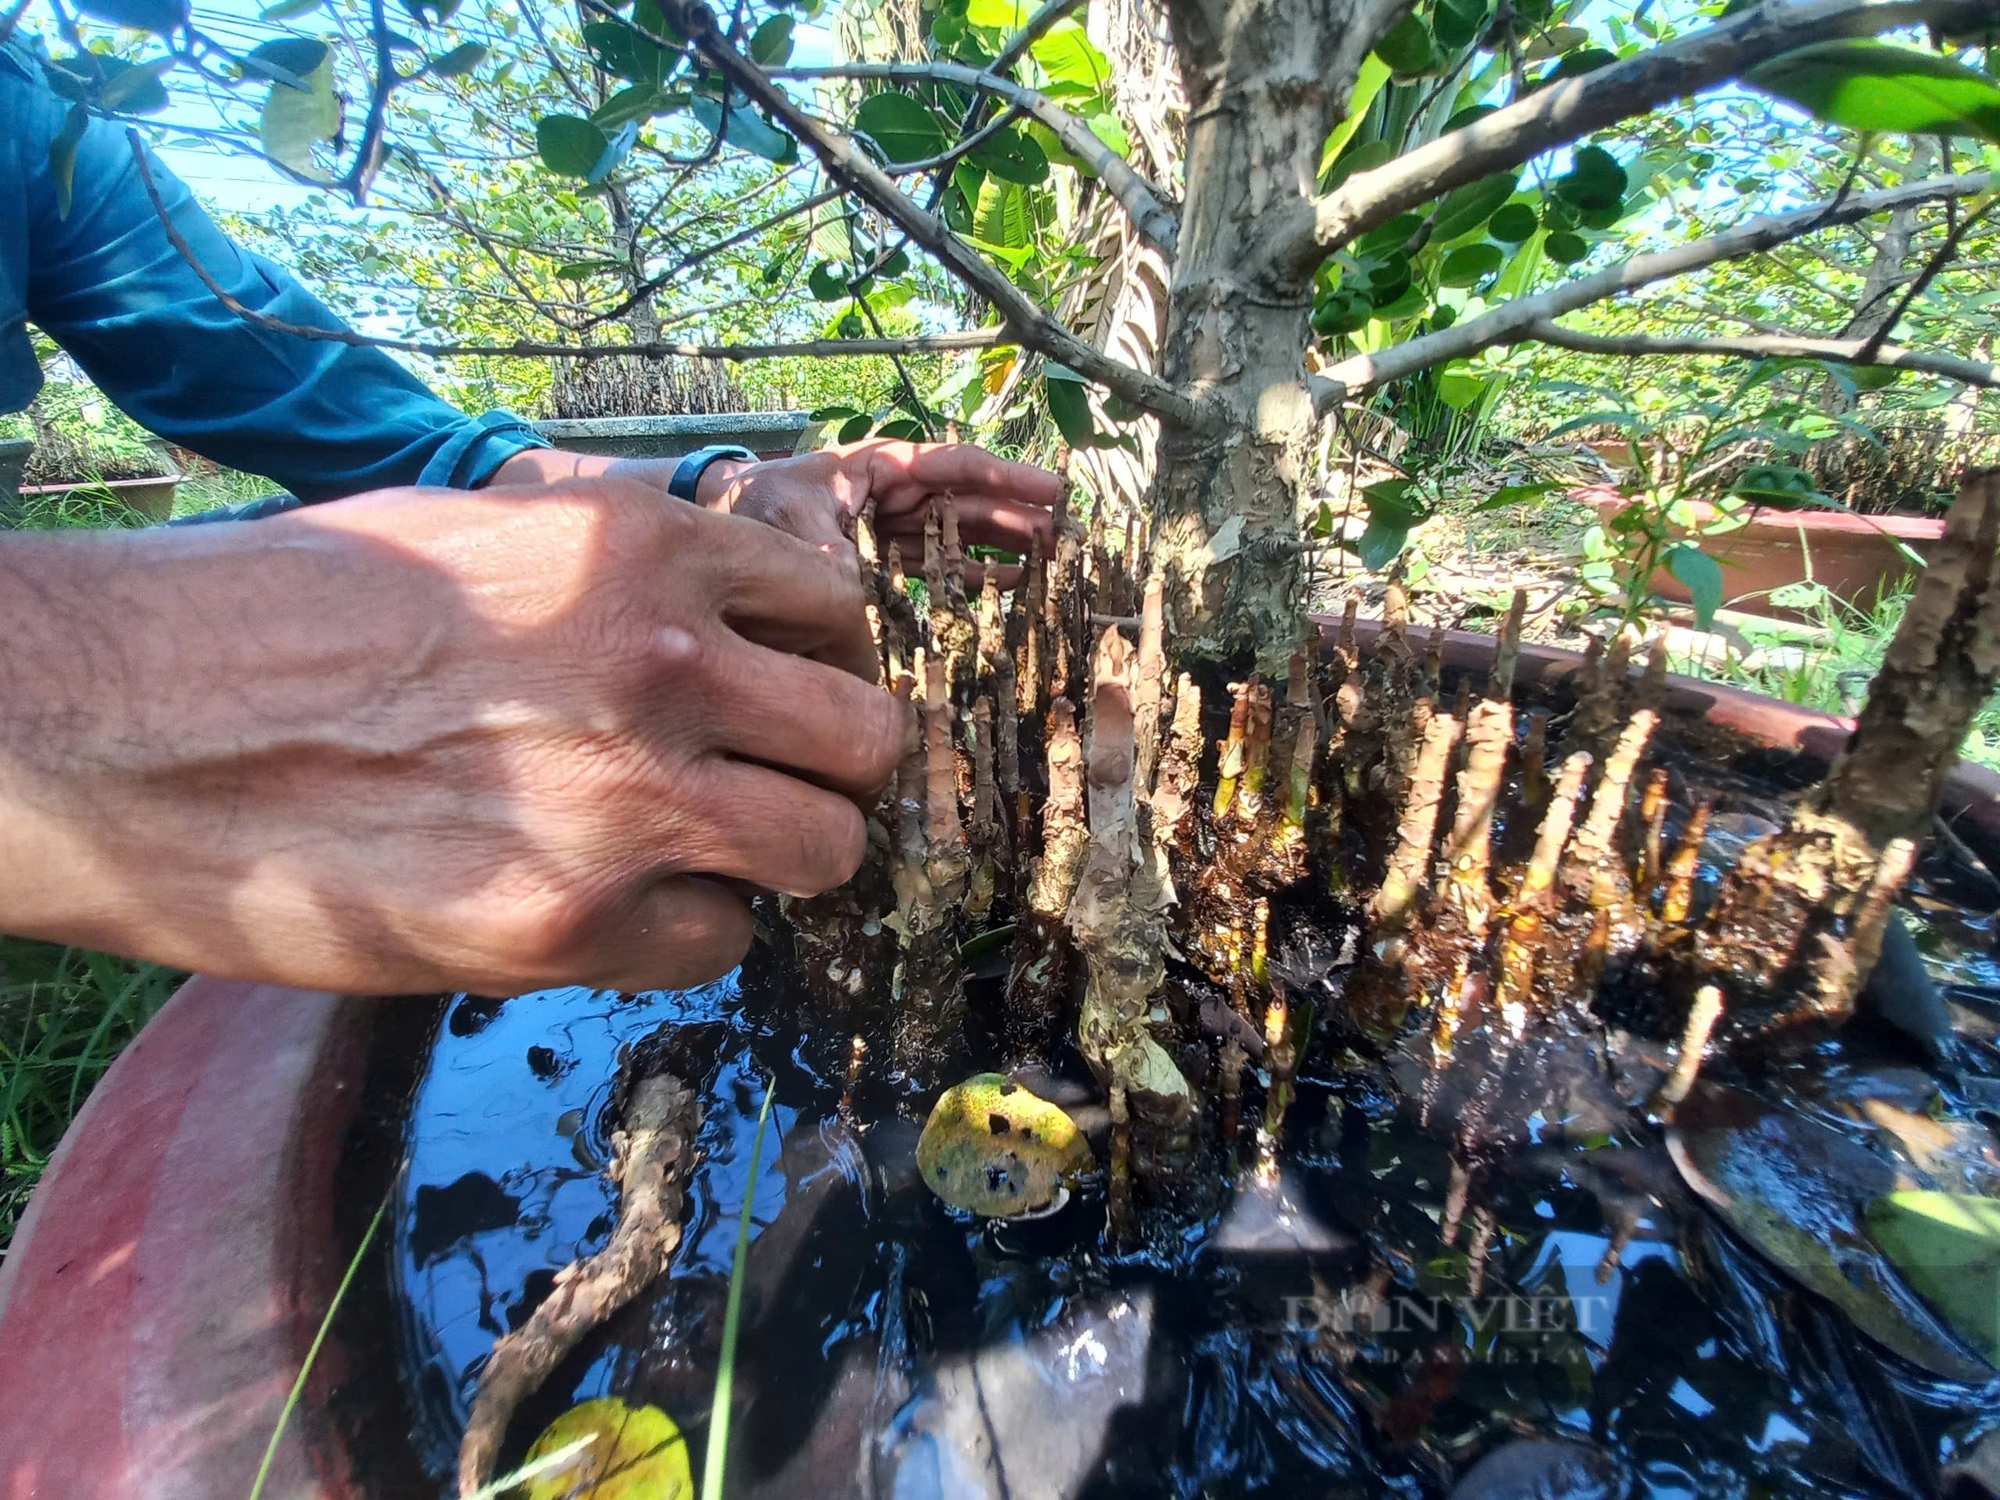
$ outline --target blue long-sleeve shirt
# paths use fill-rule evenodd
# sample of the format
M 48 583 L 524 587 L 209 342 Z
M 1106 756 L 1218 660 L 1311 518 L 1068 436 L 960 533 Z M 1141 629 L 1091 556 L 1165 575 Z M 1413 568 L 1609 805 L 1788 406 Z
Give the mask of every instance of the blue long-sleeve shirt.
M 70 212 L 60 214 L 48 146 L 62 130 L 70 106 L 51 91 L 34 56 L 16 40 L 0 47 L 0 413 L 24 410 L 43 384 L 26 325 L 30 320 L 68 352 L 107 396 L 141 425 L 222 465 L 266 476 L 309 503 L 401 483 L 476 487 L 518 451 L 547 445 L 520 419 L 501 411 L 474 419 L 450 406 L 380 350 L 312 340 L 259 327 L 234 314 L 209 291 L 169 240 L 138 173 L 124 129 L 93 118 L 76 152 Z M 244 305 L 290 324 L 338 329 L 342 321 L 281 269 L 231 242 L 155 156 L 147 162 L 176 227 L 213 278 Z

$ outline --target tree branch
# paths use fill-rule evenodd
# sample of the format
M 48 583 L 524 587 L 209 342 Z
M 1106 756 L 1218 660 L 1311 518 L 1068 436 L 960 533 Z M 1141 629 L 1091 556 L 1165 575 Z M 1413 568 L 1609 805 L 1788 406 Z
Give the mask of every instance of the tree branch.
M 1622 292 L 1715 263 L 1765 251 L 1794 237 L 1824 227 L 1856 221 L 1909 204 L 1967 196 L 1988 190 L 1993 174 L 1981 173 L 1927 179 L 1878 192 L 1851 196 L 1839 204 L 1817 204 L 1787 213 L 1756 218 L 1728 231 L 1664 251 L 1636 256 L 1604 270 L 1504 304 L 1485 314 L 1371 355 L 1361 354 L 1336 363 L 1308 381 L 1321 416 L 1344 402 L 1436 364 L 1534 336 L 1535 326 Z
M 1823 40 L 1876 34 L 1884 29 L 1927 23 L 1948 24 L 1991 17 L 1992 0 L 1766 0 L 1763 4 L 1636 56 L 1554 84 L 1372 170 L 1358 172 L 1310 205 L 1310 212 L 1273 237 L 1272 263 L 1300 276 L 1341 245 L 1440 194 L 1524 163 L 1542 152 L 1627 118 L 1725 81 L 1774 56 Z
M 1012 82 L 991 71 L 948 62 L 919 63 L 864 63 L 774 70 L 771 76 L 800 79 L 866 79 L 908 84 L 930 81 L 946 82 L 992 94 L 1047 126 L 1071 153 L 1083 161 L 1130 218 L 1141 237 L 1171 263 L 1178 234 L 1178 216 L 1163 190 L 1143 177 L 1089 129 L 1087 123 L 1033 89 Z
M 1643 335 L 1599 335 L 1566 329 L 1545 321 L 1528 330 L 1529 339 L 1578 352 L 1635 357 L 1662 355 L 1751 358 L 1805 358 L 1908 370 L 1939 376 L 1982 387 L 2000 386 L 2000 373 L 1992 363 L 1918 351 L 1883 343 L 1870 354 L 1862 340 L 1789 333 L 1778 335 L 1695 337 Z
M 198 259 L 192 247 L 172 221 L 144 153 L 142 137 L 134 127 L 127 131 L 141 180 L 169 242 L 214 297 L 235 316 L 269 331 L 312 341 L 438 357 L 554 357 L 586 360 L 619 357 L 658 359 L 674 357 L 738 361 L 790 357 L 898 356 L 923 352 L 941 352 L 990 347 L 1011 342 L 1003 329 L 991 328 L 889 339 L 825 339 L 782 343 L 714 345 L 662 342 L 586 345 L 525 341 L 502 344 L 438 343 L 371 336 L 346 327 L 328 328 L 292 323 L 250 308 L 226 290 Z
M 735 51 L 716 31 L 713 16 L 700 0 L 661 0 L 668 22 L 734 85 L 808 145 L 834 179 L 874 207 L 997 310 L 1019 344 L 1061 362 L 1139 406 L 1191 429 L 1208 425 L 1208 411 L 1164 380 L 1111 358 L 1084 341 L 1023 294 L 1010 279 L 896 188 L 894 181 L 854 146 L 796 104 L 758 67 Z

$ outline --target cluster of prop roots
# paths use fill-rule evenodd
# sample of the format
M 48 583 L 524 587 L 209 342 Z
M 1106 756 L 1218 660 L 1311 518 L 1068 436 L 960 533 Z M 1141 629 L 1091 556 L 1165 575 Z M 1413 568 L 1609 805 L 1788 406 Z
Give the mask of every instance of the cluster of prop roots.
M 1456 1137 L 1443 1238 L 1457 1239 L 1481 1138 L 1498 1142 L 1594 1068 L 1605 995 L 1644 996 L 1619 1022 L 1679 1043 L 1649 1099 L 1663 1113 L 1686 1096 L 1706 1051 L 1813 1037 L 1851 1013 L 1968 725 L 2000 675 L 2000 480 L 1969 477 L 1848 745 L 1784 827 L 1750 845 L 1705 899 L 1699 891 L 1709 804 L 1680 805 L 1654 742 L 1669 705 L 1663 652 L 1639 666 L 1620 637 L 1524 712 L 1515 706 L 1523 600 L 1517 594 L 1481 683 L 1462 673 L 1444 697 L 1444 632 L 1414 640 L 1398 587 L 1366 653 L 1352 603 L 1336 629 L 1303 622 L 1285 682 L 1214 683 L 1206 716 L 1201 681 L 1170 669 L 1160 576 L 1143 574 L 1140 528 L 1128 524 L 1119 554 L 1060 514 L 1052 556 L 1031 553 L 1010 595 L 990 568 L 974 603 L 950 500 L 938 506 L 925 537 L 920 605 L 897 547 L 879 554 L 865 514 L 856 539 L 885 684 L 915 706 L 921 730 L 878 812 L 874 852 L 849 888 L 786 908 L 802 976 L 823 1002 L 889 1006 L 893 1074 L 926 1103 L 967 1048 L 966 944 L 1012 937 L 1001 1013 L 978 1018 L 1019 1063 L 1074 1044 L 1106 1090 L 1112 1129 L 1109 1188 L 1114 1227 L 1130 1218 L 1134 1182 L 1166 1153 L 1135 1151 L 1133 1139 L 1239 1138 L 1251 1063 L 1262 1072 L 1259 1169 L 1269 1169 L 1302 1050 L 1307 988 L 1326 1035 L 1381 1061 Z M 696 1116 L 689 1092 L 661 1074 L 630 1083 L 615 1162 L 623 1208 L 607 1249 L 567 1270 L 525 1326 L 499 1343 L 485 1369 L 460 1464 L 466 1493 L 487 1477 L 509 1414 L 577 1339 L 660 1273 L 674 1247 Z M 1314 953 L 1272 952 L 1273 913 L 1289 910 L 1347 940 Z M 1493 1216 L 1471 1210 L 1474 1283 Z M 867 1053 L 857 1037 L 848 1070 L 850 1093 Z
M 1477 1074 L 1465 1094 L 1506 1092 L 1523 1119 L 1546 1099 L 1548 1045 L 1601 1033 L 1592 1005 L 1608 989 L 1652 997 L 1630 1024 L 1682 1042 L 1657 1106 L 1686 1092 L 1706 1046 L 1807 1034 L 1850 1013 L 1971 717 L 2000 671 L 2000 593 L 1990 587 L 2000 485 L 1976 475 L 1965 488 L 1851 744 L 1783 830 L 1752 846 L 1709 901 L 1698 887 L 1708 806 L 1684 806 L 1653 742 L 1668 698 L 1663 650 L 1639 664 L 1618 637 L 1562 682 L 1539 682 L 1540 708 L 1515 707 L 1522 601 L 1517 597 L 1484 675 L 1458 673 L 1447 695 L 1443 631 L 1414 637 L 1397 587 L 1379 627 L 1302 625 L 1286 680 L 1225 682 L 1170 670 L 1170 630 L 1136 523 L 1117 553 L 1061 515 L 1052 556 L 1029 555 L 1019 587 L 972 594 L 948 499 L 925 538 L 920 609 L 898 549 L 879 554 L 865 516 L 856 539 L 887 685 L 915 703 L 923 730 L 882 809 L 881 855 L 850 889 L 789 912 L 807 980 L 827 995 L 889 995 L 897 1072 L 914 1091 L 934 1090 L 968 1023 L 961 952 L 976 934 L 1013 926 L 1004 1015 L 981 1017 L 1020 1061 L 1072 1040 L 1104 1085 L 1114 1122 L 1113 1193 L 1121 1191 L 1128 1133 L 1208 1120 L 1226 1138 L 1240 1129 L 1242 1080 L 1254 1061 L 1264 1081 L 1263 1135 L 1280 1123 L 1301 1043 L 1291 986 L 1314 984 L 1324 1031 L 1354 1046 L 1421 1059 L 1433 1075 Z M 1358 936 L 1335 972 L 1272 961 L 1271 912 L 1282 907 Z M 1228 1002 L 1192 1006 L 1168 974 L 1168 957 L 1185 958 Z

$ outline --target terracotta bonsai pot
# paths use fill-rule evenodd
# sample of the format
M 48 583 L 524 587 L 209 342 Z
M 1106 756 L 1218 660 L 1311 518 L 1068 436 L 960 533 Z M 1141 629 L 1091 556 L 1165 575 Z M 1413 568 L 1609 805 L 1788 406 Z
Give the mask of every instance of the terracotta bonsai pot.
M 344 1266 L 334 1234 L 336 1163 L 361 1090 L 376 1002 L 196 977 L 190 980 L 107 1074 L 49 1165 L 0 1275 L 0 1500 L 178 1500 L 244 1496 Z M 338 1321 L 275 1456 L 268 1500 L 359 1500 L 352 1465 L 324 1404 L 343 1367 Z M 1670 678 L 1669 709 L 1699 713 L 1770 747 L 1830 757 L 1845 740 L 1851 721 L 1692 679 Z M 1961 766 L 1948 787 L 1944 811 L 1976 849 L 2000 851 L 2000 775 Z M 1520 681 L 1551 682 L 1581 666 L 1577 653 L 1530 645 L 1521 651 Z M 1481 671 L 1494 654 L 1492 637 L 1450 631 L 1444 649 L 1449 665 Z M 1363 644 L 1372 643 L 1380 624 L 1361 622 Z
M 1896 547 L 1899 541 L 1927 559 L 1943 532 L 1943 518 L 1855 515 L 1840 511 L 1766 511 L 1757 514 L 1738 531 L 1702 540 L 1702 549 L 1722 565 L 1724 602 L 1752 613 L 1789 618 L 1803 618 L 1803 612 L 1772 605 L 1771 591 L 1811 577 L 1841 599 L 1865 610 L 1915 566 Z M 1605 526 L 1631 502 L 1608 485 L 1571 492 L 1574 499 L 1594 507 Z M 1682 604 L 1692 601 L 1688 588 L 1663 568 L 1653 574 L 1652 589 L 1663 597 Z M 1691 508 L 1703 522 L 1714 518 L 1716 510 L 1705 503 L 1691 502 Z
M 149 1500 L 247 1496 L 280 1413 L 347 1261 L 333 1234 L 335 1170 L 360 1089 L 374 1001 L 195 977 L 182 988 L 106 1074 L 54 1155 L 0 1268 L 0 1489 L 6 1500 Z M 328 1341 L 279 1447 L 264 1492 L 266 1500 L 350 1500 L 348 1459 L 326 1415 L 325 1396 L 342 1369 L 338 1341 Z
M 176 472 L 167 475 L 118 480 L 91 480 L 45 485 L 24 485 L 19 488 L 19 497 L 59 497 L 71 493 L 104 494 L 114 497 L 152 521 L 163 521 L 171 518 L 177 486 L 184 476 Z

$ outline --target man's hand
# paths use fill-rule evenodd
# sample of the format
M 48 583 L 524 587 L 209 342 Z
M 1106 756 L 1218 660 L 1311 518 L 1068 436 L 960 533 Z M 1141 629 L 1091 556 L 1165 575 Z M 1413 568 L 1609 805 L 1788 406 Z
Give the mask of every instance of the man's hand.
M 712 462 L 703 474 L 696 499 L 704 507 L 758 520 L 818 546 L 839 548 L 866 503 L 873 498 L 882 546 L 897 540 L 912 573 L 919 567 L 925 520 L 932 500 L 949 495 L 954 501 L 964 542 L 1023 554 L 1038 534 L 1046 556 L 1053 548 L 1053 508 L 1062 491 L 1061 477 L 1030 465 L 1003 460 L 970 445 L 938 445 L 873 439 L 761 463 L 724 459 Z M 619 460 L 536 450 L 515 456 L 495 478 L 502 483 L 536 482 L 559 475 L 592 474 L 641 480 L 664 490 L 678 460 Z M 979 588 L 983 572 L 976 564 L 968 569 L 968 585 Z M 1011 588 L 1017 570 L 1001 569 L 1001 585 Z
M 650 488 L 602 480 L 488 495 L 393 490 L 255 522 L 115 535 L 11 536 L 0 542 L 0 627 L 9 643 L 0 736 L 0 930 L 85 944 L 221 974 L 347 991 L 516 990 L 567 982 L 634 988 L 687 985 L 727 971 L 750 942 L 745 887 L 813 894 L 845 881 L 864 854 L 863 800 L 892 774 L 908 729 L 906 710 L 879 688 L 852 563 L 733 516 L 662 503 Z

